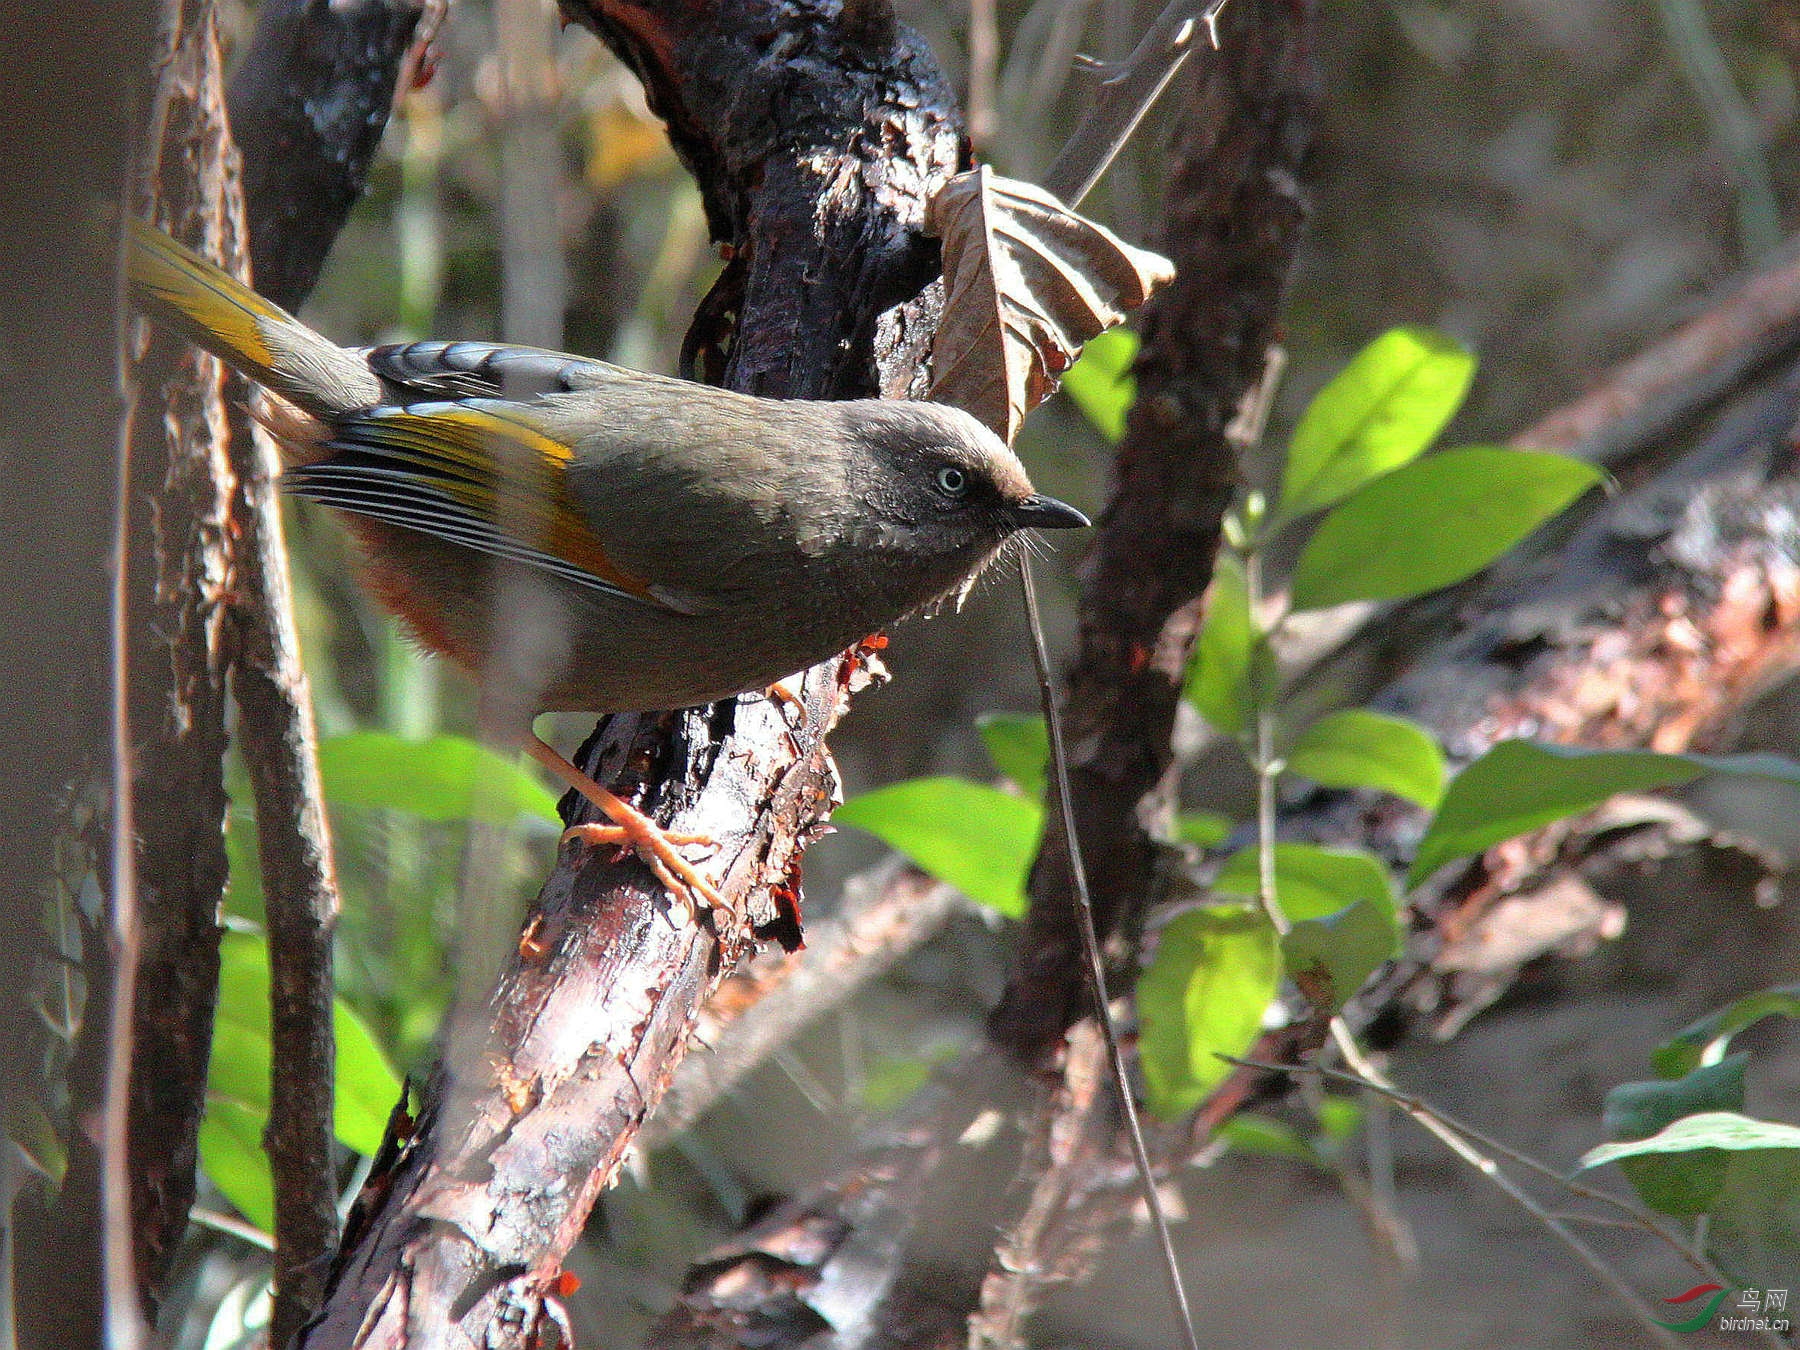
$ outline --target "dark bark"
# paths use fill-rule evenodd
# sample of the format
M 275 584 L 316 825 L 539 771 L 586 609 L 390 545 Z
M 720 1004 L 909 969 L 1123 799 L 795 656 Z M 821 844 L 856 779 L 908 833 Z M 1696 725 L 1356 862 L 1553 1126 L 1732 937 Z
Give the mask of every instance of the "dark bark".
M 1134 926 L 1155 898 L 1156 850 L 1144 823 L 1167 807 L 1173 758 L 1170 739 L 1184 672 L 1218 547 L 1221 519 L 1238 481 L 1235 454 L 1225 434 L 1243 396 L 1260 377 L 1307 209 L 1297 186 L 1317 100 L 1312 7 L 1306 0 L 1263 0 L 1227 6 L 1222 52 L 1202 60 L 1172 167 L 1164 250 L 1178 264 L 1177 280 L 1145 309 L 1137 402 L 1118 453 L 1114 488 L 1082 589 L 1079 647 L 1064 700 L 1075 814 L 1101 938 Z M 1082 959 L 1065 849 L 1051 830 L 1031 873 L 1030 905 L 1011 986 L 989 1025 L 994 1037 L 1030 1063 L 1044 1058 L 1083 1009 Z
M 274 1309 L 270 1343 L 283 1346 L 318 1305 L 338 1239 L 337 1184 L 333 1146 L 333 1095 L 335 1054 L 333 936 L 339 905 L 318 768 L 310 693 L 300 661 L 275 482 L 273 454 L 237 401 L 232 411 L 233 520 L 239 544 L 238 580 L 232 612 L 232 689 L 238 703 L 240 741 L 255 804 L 271 974 L 271 1093 L 265 1141 L 275 1189 Z M 244 381 L 234 379 L 235 395 L 248 395 Z
M 425 49 L 446 6 L 446 0 L 270 0 L 260 6 L 255 36 L 230 84 L 228 103 L 232 132 L 243 158 L 244 192 L 249 212 L 251 265 L 258 291 L 285 307 L 296 310 L 313 288 L 331 246 L 365 186 L 368 170 L 399 92 L 429 66 Z
M 275 1301 L 270 1340 L 284 1346 L 318 1306 L 338 1239 L 332 1133 L 333 1015 L 332 936 L 339 907 L 318 777 L 310 701 L 293 623 L 272 456 L 241 414 L 233 420 L 234 519 L 242 548 L 234 621 L 233 688 L 241 709 L 241 733 L 256 805 L 270 947 L 274 1078 L 266 1142 L 275 1183 Z M 313 287 L 332 244 L 362 189 L 396 98 L 428 64 L 425 51 L 444 9 L 443 0 L 361 0 L 350 5 L 286 0 L 263 6 L 252 45 L 230 86 L 231 127 L 243 156 L 250 271 L 259 292 L 296 309 Z
M 1294 178 L 1308 141 L 1313 98 L 1311 4 L 1263 0 L 1234 6 L 1224 50 L 1193 71 L 1170 193 L 1166 248 L 1181 268 L 1176 282 L 1146 310 L 1138 408 L 1120 452 L 1115 486 L 1083 591 L 1081 646 L 1066 703 L 1077 815 L 1096 900 L 1109 930 L 1153 901 L 1153 848 L 1141 823 L 1145 797 L 1169 790 L 1170 735 L 1181 678 L 1236 474 L 1235 456 L 1223 433 L 1243 393 L 1258 380 L 1304 213 Z M 954 1176 L 942 1169 L 958 1135 L 984 1107 L 1021 1108 L 1027 1081 L 1005 1059 L 1039 1060 L 1083 1010 L 1085 983 L 1066 865 L 1052 837 L 1037 861 L 1020 965 L 994 1024 L 996 1045 L 971 1054 L 828 1180 L 772 1211 L 750 1231 L 692 1268 L 680 1305 L 657 1330 L 656 1346 L 797 1345 L 828 1324 L 842 1345 L 960 1345 L 979 1299 L 993 1228 L 1014 1211 L 1019 1139 L 1006 1130 L 977 1165 L 963 1149 Z M 1089 1089 L 1068 1119 L 1085 1139 L 1111 1098 Z M 1031 1245 L 1059 1241 L 1079 1249 L 1081 1224 L 1064 1222 Z M 1058 1107 L 1046 1091 L 1030 1102 L 1046 1139 Z M 1058 1222 L 1048 1211 L 1033 1220 L 1034 1234 Z M 825 1324 L 822 1309 L 856 1309 Z
M 170 339 L 155 340 L 139 376 L 158 395 L 161 418 L 141 419 L 134 454 L 144 518 L 134 553 L 143 615 L 134 664 L 134 724 L 141 735 L 138 805 L 143 929 L 131 1119 L 135 1232 L 143 1282 L 153 1296 L 166 1276 L 194 1194 L 195 1151 L 218 976 L 218 910 L 225 880 L 223 764 L 226 666 L 230 662 L 259 812 L 272 950 L 275 1056 L 270 1145 L 277 1185 L 277 1324 L 295 1326 L 315 1300 L 336 1235 L 330 1131 L 330 923 L 335 913 L 315 775 L 309 789 L 310 719 L 291 629 L 270 474 L 240 413 L 228 424 L 219 367 Z M 254 230 L 284 304 L 299 304 L 360 185 L 396 88 L 399 65 L 421 6 L 390 12 L 312 5 L 276 24 L 270 8 L 239 82 L 235 107 L 256 136 L 259 213 Z M 140 209 L 213 257 L 243 272 L 247 256 L 235 153 L 230 144 L 212 6 L 196 2 L 178 13 L 157 102 L 158 156 Z M 327 74 L 343 84 L 336 98 L 319 97 L 318 80 Z
M 157 1298 L 184 1230 L 195 1187 L 196 1150 L 218 981 L 219 912 L 227 875 L 224 841 L 228 639 L 225 623 L 236 548 L 230 525 L 223 370 L 179 340 L 141 328 L 147 344 L 135 373 L 141 393 L 133 425 L 132 714 L 138 759 L 134 810 L 140 843 L 138 885 L 142 946 L 136 1005 L 130 1129 L 134 1228 L 144 1289 Z M 218 42 L 211 3 L 190 3 L 174 12 L 148 136 L 147 180 L 133 206 L 181 237 L 216 251 L 235 247 L 235 233 L 221 205 L 232 175 L 220 152 L 224 137 Z
M 559 1320 L 560 1262 L 683 1054 L 701 1003 L 742 952 L 751 930 L 791 930 L 799 857 L 837 790 L 822 738 L 842 710 L 861 663 L 855 656 L 826 663 L 803 677 L 798 706 L 749 699 L 693 711 L 608 718 L 579 758 L 670 827 L 708 834 L 717 844 L 710 868 L 739 912 L 688 924 L 637 861 L 611 862 L 572 846 L 545 887 L 494 999 L 492 1025 L 464 1029 L 427 1092 L 415 1131 L 366 1189 L 335 1270 L 327 1307 L 302 1338 L 312 1346 L 531 1342 Z M 917 234 L 928 190 L 962 165 L 961 127 L 949 93 L 928 52 L 881 7 L 845 30 L 799 2 L 693 7 L 567 3 L 565 13 L 597 30 L 638 72 L 704 192 L 711 223 L 735 259 L 689 343 L 717 357 L 726 383 L 741 390 L 790 397 L 841 397 L 909 387 L 929 342 L 936 311 L 921 291 L 935 274 L 935 247 Z

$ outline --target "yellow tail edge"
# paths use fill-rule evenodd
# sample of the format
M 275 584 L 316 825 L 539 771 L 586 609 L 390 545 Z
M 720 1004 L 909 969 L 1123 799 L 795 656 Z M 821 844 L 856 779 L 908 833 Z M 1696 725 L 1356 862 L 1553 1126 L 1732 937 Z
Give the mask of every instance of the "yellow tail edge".
M 265 335 L 265 325 L 300 326 L 292 316 L 150 223 L 134 218 L 131 222 L 127 274 L 132 299 L 144 311 L 235 368 L 263 383 L 280 383 L 275 356 Z

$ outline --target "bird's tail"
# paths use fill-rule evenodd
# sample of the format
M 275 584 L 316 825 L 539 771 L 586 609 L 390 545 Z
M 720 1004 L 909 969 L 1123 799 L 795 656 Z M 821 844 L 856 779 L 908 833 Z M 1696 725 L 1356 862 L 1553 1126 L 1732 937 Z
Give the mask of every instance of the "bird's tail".
M 381 403 L 382 385 L 359 353 L 337 346 L 153 225 L 135 219 L 130 222 L 130 245 L 127 272 L 132 300 L 150 316 L 309 413 L 327 419 Z

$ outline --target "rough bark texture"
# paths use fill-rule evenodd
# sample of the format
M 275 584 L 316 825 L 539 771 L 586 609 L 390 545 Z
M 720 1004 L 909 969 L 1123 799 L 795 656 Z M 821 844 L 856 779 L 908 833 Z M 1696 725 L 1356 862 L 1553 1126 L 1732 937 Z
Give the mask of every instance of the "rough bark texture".
M 558 1320 L 560 1261 L 678 1063 L 703 1000 L 740 953 L 752 927 L 794 936 L 798 854 L 837 790 L 823 739 L 861 673 L 855 655 L 807 673 L 797 707 L 751 699 L 683 713 L 608 718 L 580 758 L 670 827 L 709 834 L 718 844 L 709 867 L 742 913 L 687 923 L 637 862 L 613 863 L 571 845 L 543 892 L 493 1000 L 492 1025 L 465 1029 L 427 1091 L 416 1127 L 369 1183 L 347 1236 L 324 1313 L 301 1337 L 308 1346 L 532 1344 Z M 852 25 L 809 3 L 761 3 L 698 8 L 568 3 L 564 13 L 596 29 L 638 72 L 705 194 L 710 220 L 734 259 L 689 342 L 733 388 L 776 396 L 841 397 L 909 386 L 931 332 L 932 304 L 915 298 L 934 272 L 935 248 L 917 233 L 928 188 L 961 167 L 962 133 L 952 100 L 927 51 L 879 6 Z
M 1190 100 L 1171 184 L 1166 244 L 1181 270 L 1176 282 L 1146 310 L 1138 411 L 1119 454 L 1116 483 L 1083 593 L 1081 646 L 1066 703 L 1077 814 L 1097 905 L 1110 928 L 1152 901 L 1153 849 L 1142 822 L 1145 796 L 1167 789 L 1171 731 L 1182 673 L 1237 471 L 1225 431 L 1243 394 L 1259 377 L 1304 211 L 1294 176 L 1305 149 L 1313 100 L 1311 4 L 1263 0 L 1233 7 L 1225 57 L 1205 58 L 1183 86 Z M 982 1108 L 1019 1108 L 1023 1083 L 1008 1056 L 1034 1062 L 1049 1052 L 1082 1009 L 1086 989 L 1065 861 L 1049 841 L 1036 866 L 1019 970 L 993 1023 L 998 1046 L 973 1053 L 831 1178 L 765 1216 L 754 1228 L 692 1267 L 680 1305 L 658 1329 L 657 1346 L 798 1345 L 828 1326 L 838 1345 L 959 1345 L 982 1292 L 982 1250 L 1020 1198 L 1002 1193 L 1017 1167 L 1019 1139 L 1007 1130 L 980 1159 L 954 1142 Z M 944 1217 L 978 1215 L 983 1243 L 952 1256 Z M 1053 1196 L 1019 1230 L 1030 1247 L 1057 1221 Z M 1088 1085 L 1076 1132 L 1091 1133 L 1098 1094 Z M 1047 1140 L 1055 1104 L 1040 1093 L 1032 1102 Z M 985 1309 L 996 1325 L 1025 1310 Z
M 292 1329 L 315 1302 L 337 1234 L 330 1134 L 330 921 L 335 912 L 311 744 L 310 717 L 292 635 L 269 458 L 253 445 L 247 418 L 227 415 L 221 367 L 172 339 L 156 338 L 144 358 L 139 381 L 156 392 L 160 418 L 140 418 L 134 451 L 142 525 L 134 551 L 141 605 L 134 668 L 134 725 L 142 736 L 137 794 L 144 957 L 139 977 L 131 1127 L 135 1231 L 144 1288 L 154 1297 L 187 1223 L 218 973 L 218 912 L 225 879 L 223 766 L 226 669 L 230 663 L 260 820 L 276 1006 L 271 1150 L 277 1185 L 277 1329 Z M 276 25 L 267 9 L 233 102 L 257 136 L 255 233 L 284 304 L 299 304 L 365 175 L 421 5 L 365 6 L 354 13 L 309 4 Z M 197 1 L 180 8 L 170 29 L 152 131 L 156 156 L 137 209 L 240 273 L 248 261 L 235 153 L 231 148 L 213 5 Z M 374 20 L 385 40 L 347 45 L 349 32 Z M 343 84 L 335 100 L 311 97 L 325 77 Z M 362 134 L 344 136 L 345 116 Z
M 1178 279 L 1145 310 L 1138 399 L 1118 455 L 1114 489 L 1082 590 L 1080 644 L 1064 702 L 1075 813 L 1101 937 L 1134 924 L 1155 897 L 1155 855 L 1145 823 L 1168 806 L 1171 733 L 1183 675 L 1238 470 L 1225 430 L 1261 372 L 1306 211 L 1296 178 L 1308 147 L 1316 98 L 1312 6 L 1304 0 L 1262 0 L 1227 7 L 1222 54 L 1202 58 L 1172 166 L 1163 251 L 1178 263 Z M 993 1036 L 1029 1062 L 1047 1055 L 1082 1008 L 1081 950 L 1064 849 L 1051 831 L 1031 872 L 1031 901 L 1012 985 L 990 1023 Z
M 300 659 L 276 486 L 274 449 L 244 411 L 248 385 L 234 377 L 230 451 L 233 474 L 232 518 L 240 550 L 233 610 L 232 690 L 238 704 L 240 741 L 254 800 L 270 959 L 272 1083 L 265 1141 L 275 1189 L 274 1307 L 270 1343 L 283 1346 L 318 1305 L 339 1235 L 333 1125 L 335 1049 L 333 938 L 339 905 L 318 766 L 310 692 Z
M 424 51 L 448 0 L 270 0 L 259 7 L 255 37 L 231 83 L 228 98 L 231 127 L 244 161 L 244 195 L 249 206 L 250 256 L 258 291 L 285 307 L 296 310 L 312 289 L 331 246 L 360 194 L 398 91 L 429 66 Z
M 227 873 L 224 843 L 228 636 L 227 619 L 236 549 L 230 524 L 223 367 L 179 340 L 138 327 L 144 342 L 136 375 L 142 395 L 133 426 L 133 728 L 138 738 L 135 808 L 140 844 L 138 875 L 143 944 L 137 991 L 130 1133 L 135 1229 L 141 1280 L 152 1297 L 159 1291 L 185 1227 L 195 1188 L 196 1149 L 218 981 L 219 914 Z M 148 178 L 134 207 L 197 247 L 228 256 L 239 244 L 223 206 L 231 175 L 223 156 L 224 114 L 214 7 L 202 0 L 177 7 L 169 30 L 150 132 Z

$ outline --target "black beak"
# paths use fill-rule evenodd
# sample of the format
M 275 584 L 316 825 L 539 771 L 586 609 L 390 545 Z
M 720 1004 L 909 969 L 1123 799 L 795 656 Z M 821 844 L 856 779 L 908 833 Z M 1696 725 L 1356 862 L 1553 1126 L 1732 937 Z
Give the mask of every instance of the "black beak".
M 1013 522 L 1020 528 L 1036 528 L 1043 529 L 1089 527 L 1092 522 L 1079 510 L 1051 497 L 1034 494 L 1012 504 L 1007 510 Z

